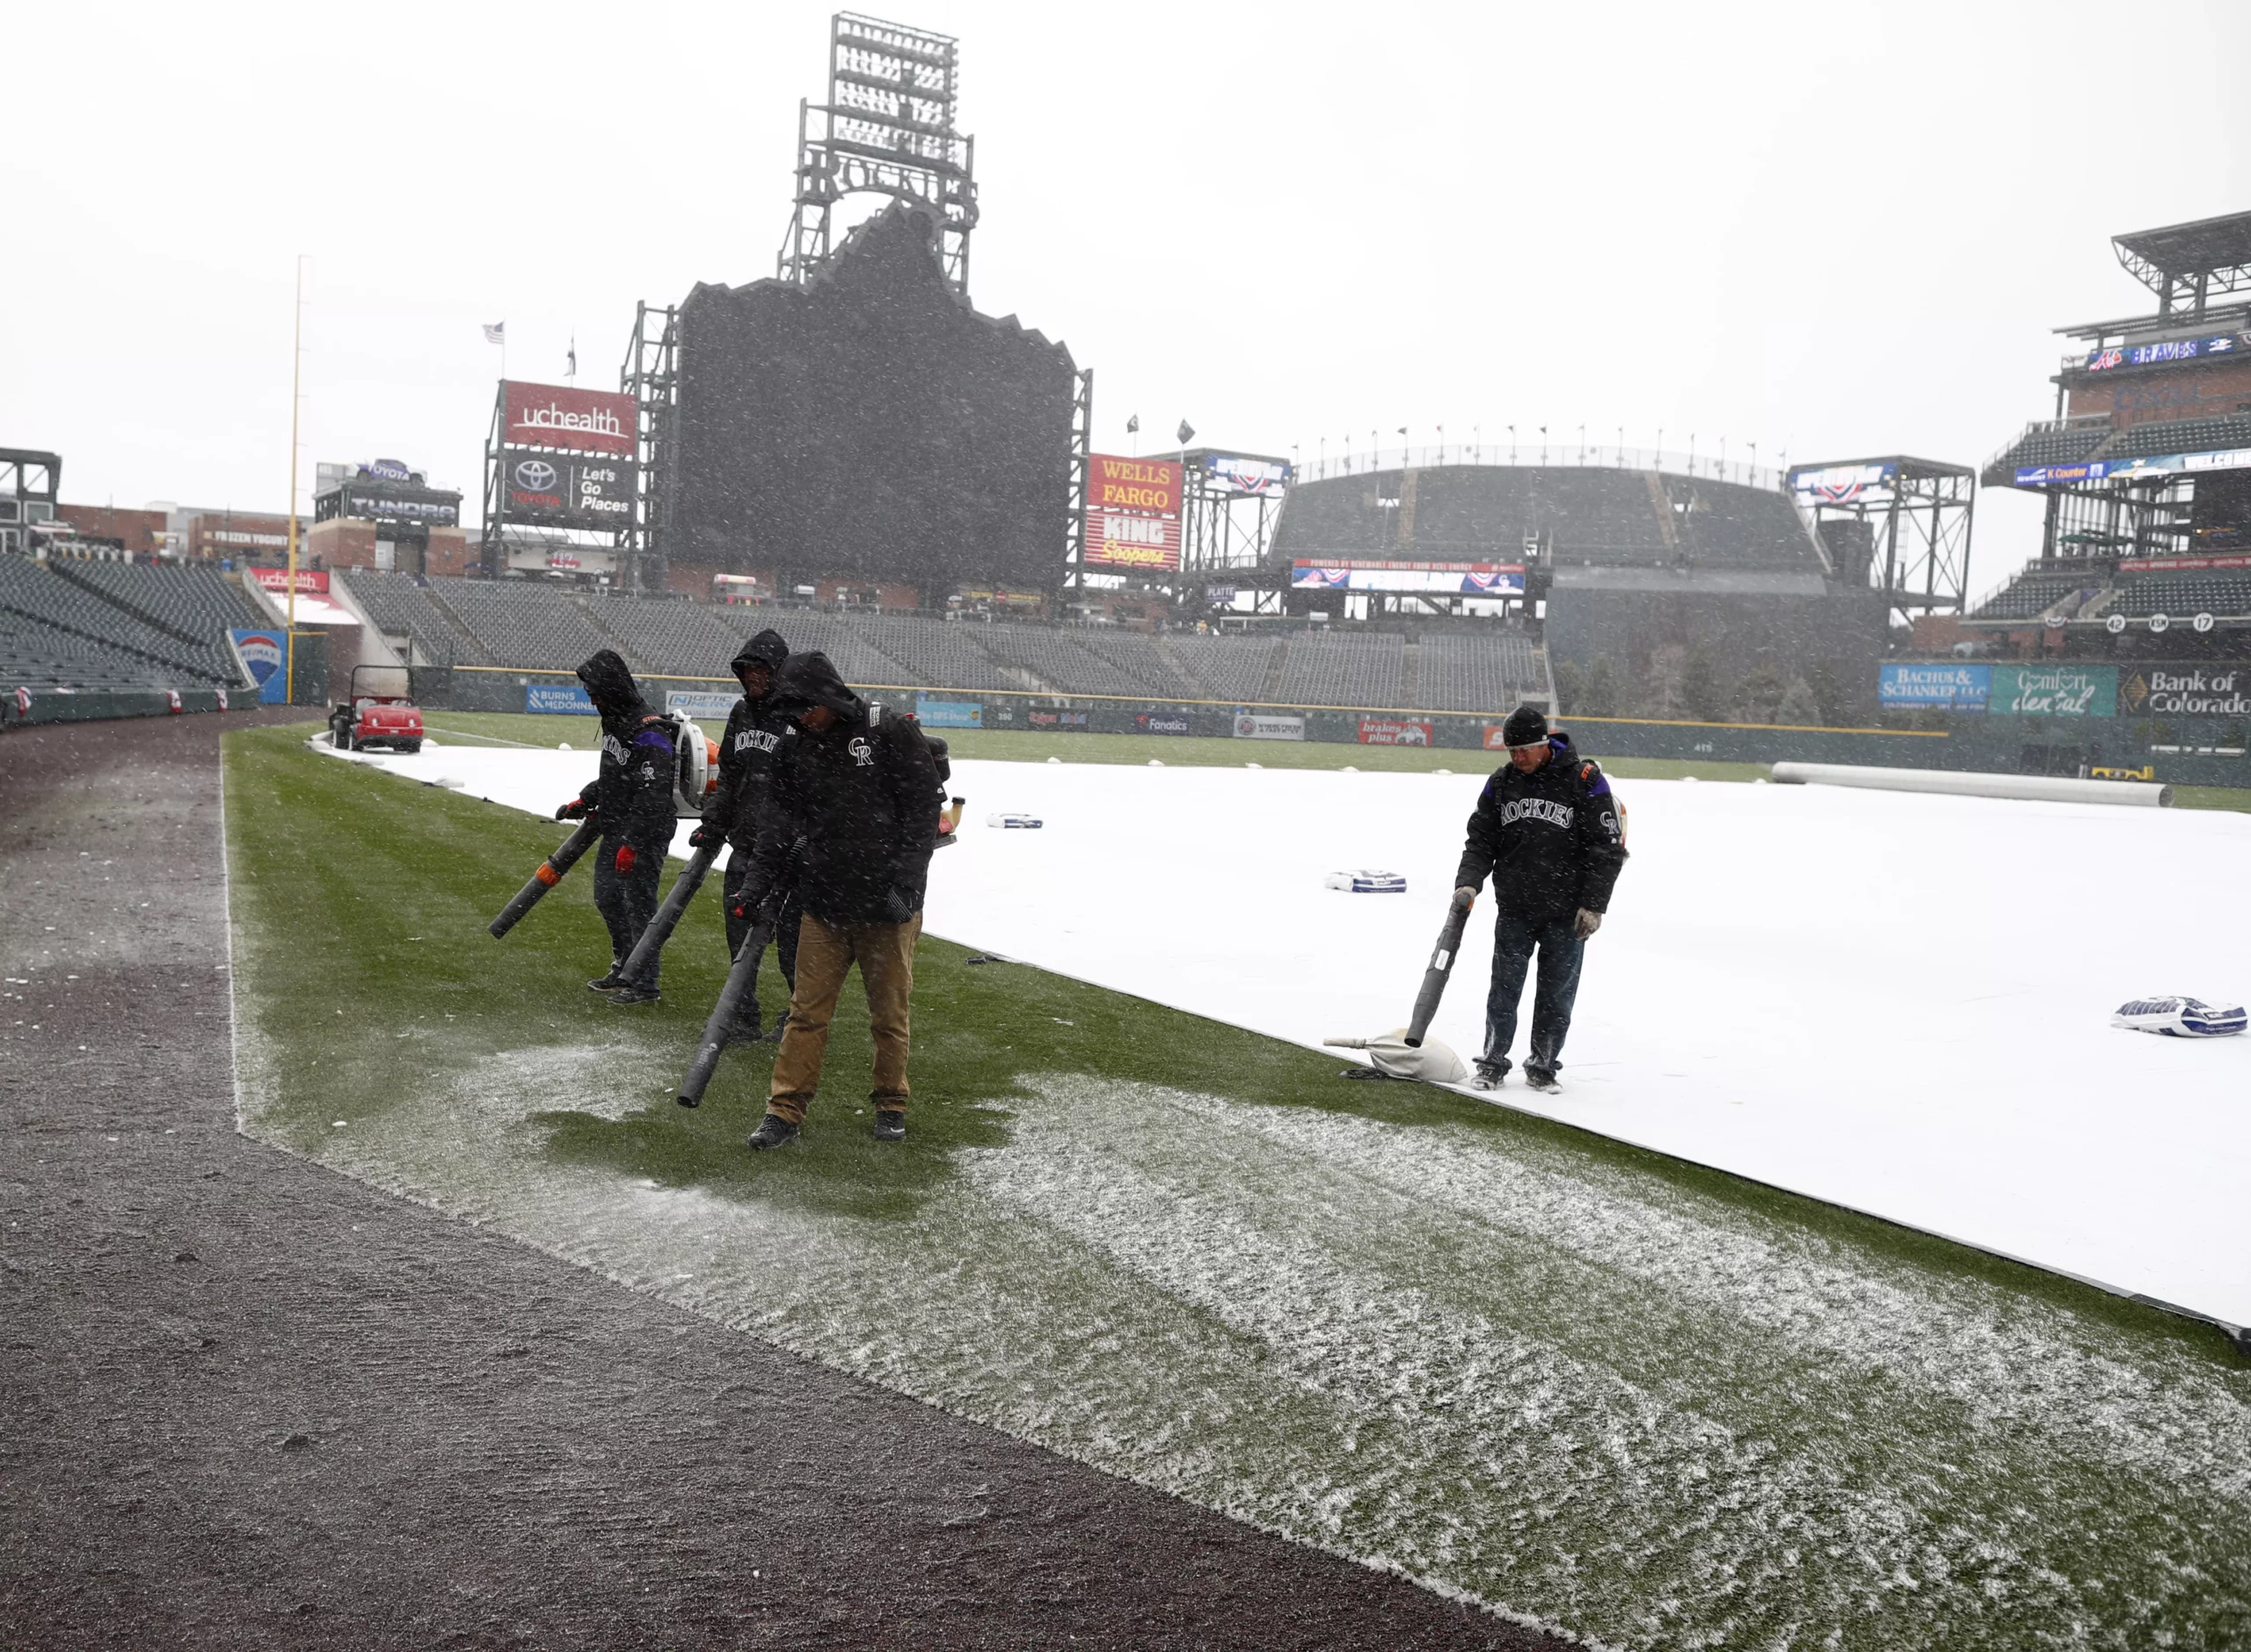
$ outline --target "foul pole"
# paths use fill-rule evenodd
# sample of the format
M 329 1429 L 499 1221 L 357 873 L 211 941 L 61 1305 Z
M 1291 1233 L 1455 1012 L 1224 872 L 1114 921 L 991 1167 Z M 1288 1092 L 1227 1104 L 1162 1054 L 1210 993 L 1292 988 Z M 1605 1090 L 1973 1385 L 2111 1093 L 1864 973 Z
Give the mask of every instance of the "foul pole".
M 298 481 L 299 415 L 301 402 L 302 254 L 296 259 L 293 344 L 291 446 L 289 469 L 287 605 L 285 628 L 285 703 L 294 703 L 295 678 L 294 656 L 296 631 L 295 616 L 299 547 Z

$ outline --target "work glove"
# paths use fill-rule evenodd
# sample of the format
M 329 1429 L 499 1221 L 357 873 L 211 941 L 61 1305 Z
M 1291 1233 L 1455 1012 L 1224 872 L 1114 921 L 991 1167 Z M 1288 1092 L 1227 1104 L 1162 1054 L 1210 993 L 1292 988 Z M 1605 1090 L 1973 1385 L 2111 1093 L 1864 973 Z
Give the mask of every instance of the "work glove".
M 1592 936 L 1599 930 L 1603 921 L 1603 913 L 1589 909 L 1580 908 L 1577 913 L 1574 925 L 1575 935 L 1583 940 Z
M 1473 886 L 1459 886 L 1453 891 L 1453 903 L 1456 908 L 1467 913 L 1473 906 L 1478 891 Z
M 715 824 L 707 822 L 700 824 L 690 835 L 689 847 L 699 849 L 719 843 L 724 836 Z
M 590 806 L 582 796 L 575 798 L 557 809 L 555 818 L 557 821 L 584 819 L 588 814 Z
M 885 907 L 888 921 L 894 924 L 905 924 L 921 909 L 922 902 L 920 891 L 894 885 L 886 892 Z
M 615 863 L 616 872 L 621 876 L 630 875 L 637 862 L 637 857 L 636 850 L 630 845 L 621 845 L 616 852 Z
M 770 892 L 747 882 L 739 891 L 729 909 L 730 914 L 738 919 L 754 922 L 762 922 L 769 920 Z

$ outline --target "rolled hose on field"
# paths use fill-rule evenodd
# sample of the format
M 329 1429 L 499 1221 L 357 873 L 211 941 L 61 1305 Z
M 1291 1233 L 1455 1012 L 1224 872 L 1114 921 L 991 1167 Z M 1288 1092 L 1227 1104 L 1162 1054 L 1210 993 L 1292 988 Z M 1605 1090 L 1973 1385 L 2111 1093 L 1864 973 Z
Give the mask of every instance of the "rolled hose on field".
M 495 939 L 503 937 L 596 842 L 601 834 L 598 819 L 590 818 L 581 823 L 557 850 L 544 860 L 532 877 L 487 928 Z
M 1773 765 L 1771 781 L 1782 784 L 1818 784 L 1934 794 L 2157 808 L 2172 806 L 2174 791 L 2169 785 L 2144 782 L 1878 767 L 1782 762 Z

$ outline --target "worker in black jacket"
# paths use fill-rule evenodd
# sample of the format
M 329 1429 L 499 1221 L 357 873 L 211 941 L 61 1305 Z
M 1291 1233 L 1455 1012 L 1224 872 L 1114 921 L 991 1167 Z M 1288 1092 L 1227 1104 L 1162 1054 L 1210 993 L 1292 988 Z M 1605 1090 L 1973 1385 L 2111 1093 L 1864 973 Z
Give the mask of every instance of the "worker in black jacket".
M 1526 704 L 1510 714 L 1502 731 L 1510 761 L 1490 777 L 1468 824 L 1467 841 L 1456 874 L 1455 904 L 1467 911 L 1489 872 L 1492 877 L 1497 913 L 1485 1049 L 1475 1065 L 1475 1088 L 1497 1089 L 1507 1073 L 1523 985 L 1535 950 L 1540 959 L 1525 1077 L 1532 1089 L 1553 1094 L 1577 988 L 1585 940 L 1599 929 L 1626 856 L 1622 811 L 1598 764 L 1577 754 L 1567 734 L 1551 731 L 1541 710 Z
M 642 979 L 630 981 L 620 972 L 659 905 L 659 883 L 675 824 L 674 737 L 671 720 L 649 708 L 623 659 L 608 648 L 593 655 L 576 673 L 601 719 L 601 754 L 597 780 L 556 812 L 558 820 L 595 816 L 602 828 L 594 869 L 594 899 L 610 935 L 614 955 L 608 972 L 587 984 L 592 990 L 608 993 L 612 1005 L 654 1002 L 659 997 L 659 961 L 652 957 Z
M 773 809 L 760 827 L 754 862 L 734 902 L 739 914 L 768 912 L 796 846 L 796 889 L 802 911 L 794 991 L 771 1081 L 767 1113 L 750 1141 L 754 1149 L 776 1147 L 796 1138 L 818 1088 L 831 1020 L 846 972 L 857 962 L 869 1004 L 872 1030 L 874 1133 L 878 1140 L 903 1140 L 913 963 L 929 862 L 936 840 L 942 794 L 933 755 L 916 721 L 869 703 L 846 687 L 824 653 L 792 654 L 776 673 L 771 697 L 776 710 L 798 726 L 781 746 L 773 780 Z
M 749 917 L 737 915 L 734 909 L 755 851 L 759 824 L 771 810 L 772 777 L 778 746 L 794 726 L 775 710 L 771 691 L 773 674 L 789 655 L 785 640 L 768 628 L 749 640 L 729 663 L 745 694 L 732 710 L 719 746 L 718 780 L 689 843 L 697 848 L 723 842 L 731 850 L 723 884 L 728 954 L 733 958 L 754 926 Z M 794 882 L 785 875 L 775 892 L 777 915 L 774 931 L 779 964 L 786 983 L 794 983 L 797 935 Z M 733 1037 L 747 1043 L 761 1037 L 761 1014 L 754 979 L 741 1002 Z M 772 1037 L 779 1041 L 783 1018 L 777 1015 Z

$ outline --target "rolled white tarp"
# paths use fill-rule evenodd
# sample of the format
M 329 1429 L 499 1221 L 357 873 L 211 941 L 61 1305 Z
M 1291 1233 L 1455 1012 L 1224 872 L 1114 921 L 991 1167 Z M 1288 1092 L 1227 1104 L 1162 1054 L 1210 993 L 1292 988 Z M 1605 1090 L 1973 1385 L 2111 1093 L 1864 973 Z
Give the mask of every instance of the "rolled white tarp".
M 1882 767 L 1783 762 L 1774 764 L 1770 776 L 1774 783 L 1825 785 L 2012 799 L 2082 803 L 2143 807 L 2170 807 L 2174 799 L 2171 786 L 2157 783 Z

